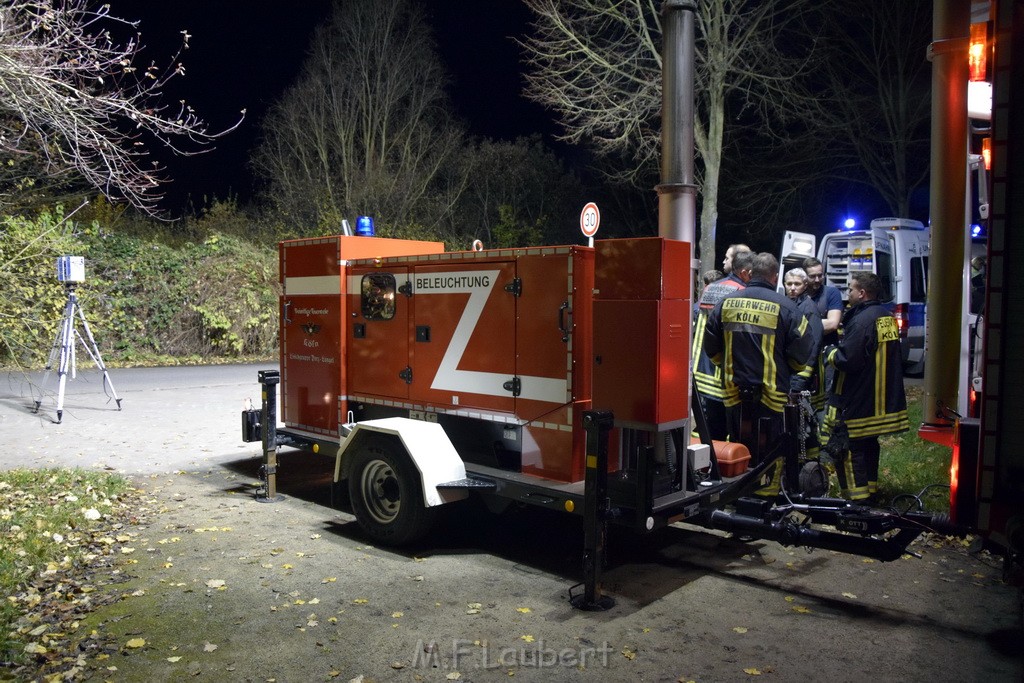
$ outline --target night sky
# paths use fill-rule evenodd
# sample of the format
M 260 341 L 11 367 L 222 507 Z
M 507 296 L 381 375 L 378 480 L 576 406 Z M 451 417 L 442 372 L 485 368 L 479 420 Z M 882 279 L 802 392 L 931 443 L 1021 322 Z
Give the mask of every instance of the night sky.
M 314 28 L 330 15 L 331 0 L 178 0 L 166 3 L 112 0 L 112 15 L 138 21 L 144 50 L 142 64 L 152 60 L 164 65 L 179 45 L 181 29 L 191 34 L 190 49 L 181 55 L 187 76 L 175 80 L 167 101 L 187 100 L 215 131 L 233 125 L 243 107 L 248 113 L 240 129 L 220 140 L 213 151 L 185 159 L 165 160 L 173 182 L 166 186 L 162 209 L 177 214 L 189 200 L 200 209 L 204 195 L 224 198 L 230 191 L 245 202 L 250 196 L 252 182 L 246 163 L 265 110 L 296 77 Z M 464 119 L 472 135 L 508 139 L 539 132 L 550 138 L 555 129 L 548 112 L 521 97 L 522 84 L 519 50 L 511 38 L 525 32 L 530 14 L 520 0 L 490 0 L 481 3 L 456 0 L 422 0 L 452 82 L 450 92 L 457 114 Z

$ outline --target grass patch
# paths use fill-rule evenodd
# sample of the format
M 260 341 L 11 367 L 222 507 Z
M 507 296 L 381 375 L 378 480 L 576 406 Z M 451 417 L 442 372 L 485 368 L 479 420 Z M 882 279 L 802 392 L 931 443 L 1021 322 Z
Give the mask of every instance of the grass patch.
M 910 431 L 880 438 L 881 450 L 879 480 L 879 497 L 885 505 L 895 500 L 899 509 L 904 509 L 913 501 L 898 497 L 905 494 L 916 496 L 927 487 L 937 484 L 944 485 L 930 488 L 922 497 L 925 509 L 934 512 L 949 512 L 949 471 L 952 454 L 951 448 L 923 440 L 916 434 L 922 422 L 923 392 L 922 387 L 907 387 L 907 394 Z
M 108 563 L 122 537 L 115 536 L 130 506 L 126 499 L 132 487 L 126 479 L 109 473 L 70 469 L 0 471 L 0 590 L 4 597 L 0 610 L 0 661 L 8 666 L 45 661 L 53 657 L 65 626 L 60 616 L 90 609 L 92 588 L 78 581 L 88 570 Z

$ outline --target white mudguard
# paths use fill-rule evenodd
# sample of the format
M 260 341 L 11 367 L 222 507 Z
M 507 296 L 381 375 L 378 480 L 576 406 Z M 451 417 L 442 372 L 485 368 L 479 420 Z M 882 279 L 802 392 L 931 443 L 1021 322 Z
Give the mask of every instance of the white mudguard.
M 349 445 L 356 442 L 361 431 L 388 434 L 399 438 L 406 452 L 420 473 L 425 504 L 428 508 L 466 498 L 468 494 L 465 489 L 437 489 L 438 485 L 467 478 L 465 466 L 440 424 L 399 417 L 392 417 L 359 422 L 339 447 L 336 458 L 334 481 L 340 481 L 344 454 Z

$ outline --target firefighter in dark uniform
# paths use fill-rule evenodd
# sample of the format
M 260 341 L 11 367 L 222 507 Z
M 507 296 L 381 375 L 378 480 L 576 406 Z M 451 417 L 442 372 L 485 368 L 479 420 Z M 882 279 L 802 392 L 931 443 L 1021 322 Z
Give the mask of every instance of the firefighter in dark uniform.
M 730 294 L 717 304 L 708 317 L 703 340 L 704 350 L 715 364 L 722 367 L 724 378 L 724 399 L 729 425 L 732 441 L 742 441 L 750 450 L 753 464 L 757 465 L 768 452 L 759 452 L 758 443 L 764 443 L 768 450 L 783 431 L 783 409 L 788 400 L 794 373 L 809 372 L 815 350 L 815 342 L 805 317 L 792 301 L 777 291 L 778 261 L 770 253 L 760 253 L 753 259 L 751 280 L 745 289 Z M 777 493 L 783 467 L 781 460 L 769 486 L 757 493 L 765 496 Z M 756 427 L 767 428 L 767 433 L 756 433 Z
M 850 308 L 845 312 L 842 322 L 843 334 L 839 345 L 825 350 L 826 361 L 837 369 L 834 385 L 826 410 L 824 432 L 833 436 L 828 447 L 834 458 L 843 496 L 850 500 L 873 505 L 877 492 L 880 448 L 878 436 L 908 431 L 907 403 L 904 389 L 899 331 L 895 320 L 879 301 L 881 282 L 876 274 L 868 272 L 851 273 L 849 296 Z
M 728 295 L 744 288 L 751 277 L 751 267 L 754 254 L 744 245 L 731 245 L 727 251 L 725 263 L 731 267 L 731 274 L 706 286 L 702 293 L 694 326 L 692 353 L 693 374 L 699 398 L 707 420 L 711 438 L 717 440 L 726 440 L 728 433 L 724 403 L 724 387 L 722 369 L 713 363 L 703 349 L 703 338 L 708 316 L 717 304 Z

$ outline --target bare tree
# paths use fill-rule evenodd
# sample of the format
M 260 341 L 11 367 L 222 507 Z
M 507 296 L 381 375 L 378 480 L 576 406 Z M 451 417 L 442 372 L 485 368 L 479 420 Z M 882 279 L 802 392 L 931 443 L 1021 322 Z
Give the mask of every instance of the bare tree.
M 33 160 L 54 177 L 78 176 L 111 197 L 123 199 L 151 213 L 159 197 L 157 190 L 163 180 L 160 165 L 150 160 L 150 140 L 178 154 L 192 154 L 228 131 L 212 132 L 184 100 L 167 106 L 162 100 L 163 89 L 170 80 L 185 73 L 177 54 L 164 69 L 153 63 L 141 67 L 136 64 L 141 48 L 138 35 L 120 44 L 111 32 L 119 28 L 131 31 L 136 25 L 110 15 L 108 4 L 91 8 L 87 0 L 14 0 L 0 5 L 0 150 L 12 160 Z M 182 49 L 187 47 L 189 36 L 183 31 Z
M 499 224 L 515 223 L 535 230 L 538 242 L 551 244 L 579 238 L 577 215 L 582 202 L 582 184 L 544 144 L 539 135 L 508 141 L 482 140 L 465 149 L 466 174 L 473 180 L 462 194 L 452 218 L 461 230 L 481 239 L 489 246 L 500 244 L 495 230 Z
M 925 50 L 931 38 L 931 3 L 920 0 L 906 0 L 899 2 L 863 2 L 859 0 L 832 0 L 821 12 L 823 42 L 827 47 L 827 58 L 821 61 L 828 93 L 810 113 L 832 141 L 830 147 L 835 176 L 868 184 L 878 192 L 895 216 L 909 216 L 911 195 L 927 179 L 929 165 L 930 67 L 925 58 Z
M 253 158 L 256 169 L 267 180 L 270 199 L 297 225 L 335 230 L 342 217 L 373 211 L 387 225 L 400 226 L 414 221 L 432 228 L 449 210 L 465 186 L 465 178 L 451 177 L 459 169 L 454 159 L 464 142 L 464 133 L 452 117 L 443 88 L 447 79 L 420 6 L 409 1 L 350 0 L 336 3 L 330 23 L 318 29 L 299 79 L 271 109 L 263 126 L 263 138 Z
M 523 0 L 535 14 L 532 33 L 523 43 L 528 55 L 527 95 L 560 113 L 566 141 L 593 145 L 602 155 L 619 154 L 624 161 L 622 178 L 648 178 L 659 162 L 661 42 L 660 5 L 656 0 Z M 785 36 L 811 4 L 806 0 L 701 0 L 697 14 L 695 143 L 701 187 L 700 254 L 706 261 L 714 256 L 719 188 L 726 127 L 743 113 L 767 128 L 772 117 L 788 113 L 804 95 L 798 91 L 799 78 L 806 69 L 807 57 L 782 49 Z

